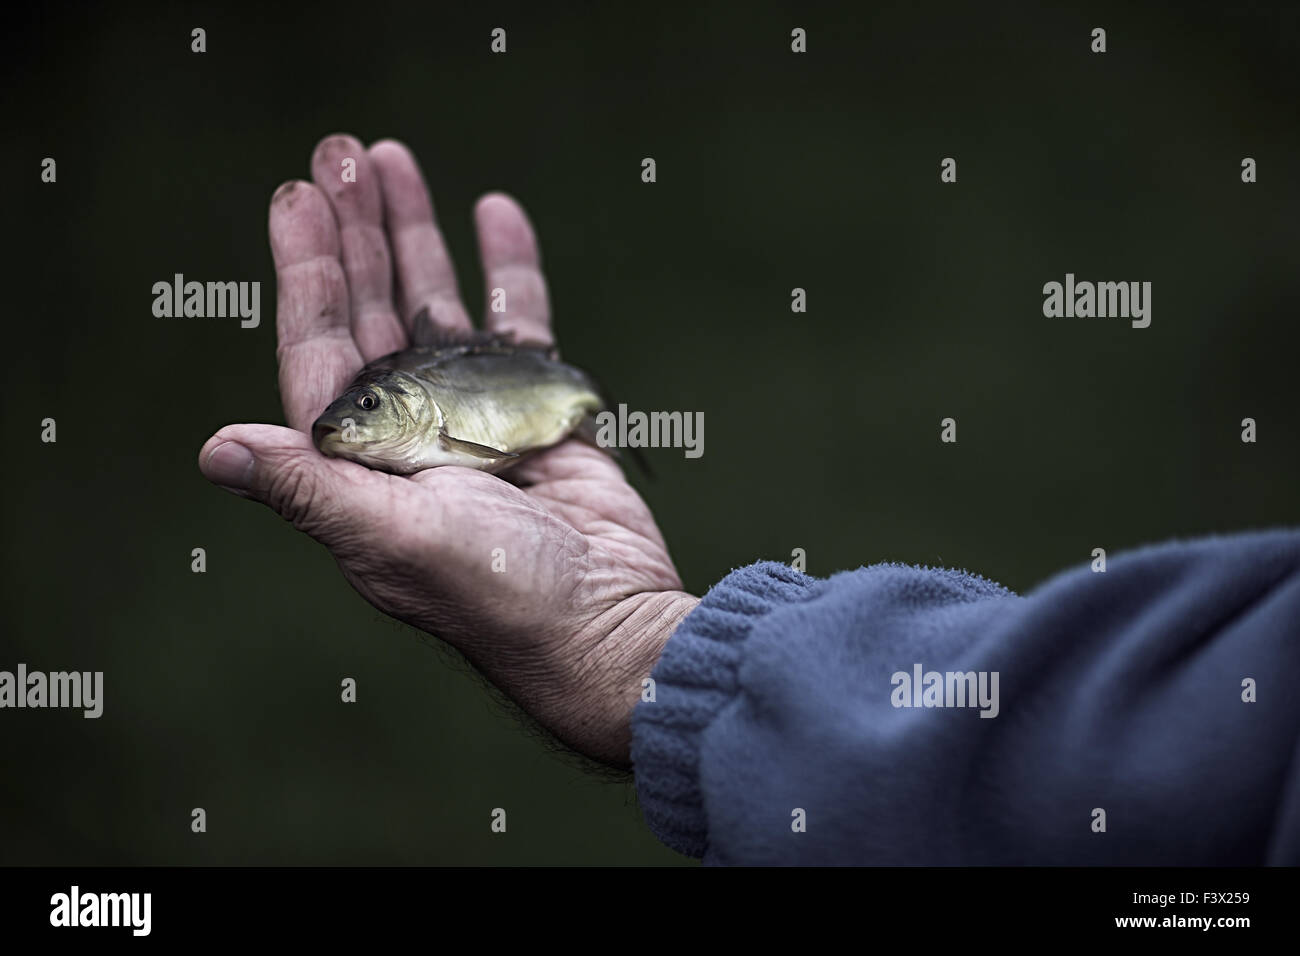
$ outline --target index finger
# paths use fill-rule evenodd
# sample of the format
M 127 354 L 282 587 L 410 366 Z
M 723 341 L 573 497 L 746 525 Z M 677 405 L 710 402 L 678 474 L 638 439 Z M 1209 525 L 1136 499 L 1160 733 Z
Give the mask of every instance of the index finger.
M 306 432 L 319 414 L 343 389 L 364 363 L 349 329 L 348 288 L 341 261 L 341 244 L 334 215 L 327 197 L 317 187 L 297 180 L 283 184 L 272 197 L 269 215 L 269 232 L 277 279 L 277 324 L 280 391 L 287 421 L 295 429 Z

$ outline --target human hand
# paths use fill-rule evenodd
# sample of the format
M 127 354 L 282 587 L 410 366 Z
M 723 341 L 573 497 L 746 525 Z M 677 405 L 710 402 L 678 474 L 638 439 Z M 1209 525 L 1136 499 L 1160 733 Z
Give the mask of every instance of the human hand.
M 367 148 L 350 136 L 330 136 L 318 144 L 311 161 L 313 183 L 288 181 L 271 198 L 269 229 L 278 285 L 277 323 L 280 390 L 289 428 L 255 424 L 227 425 L 205 443 L 198 461 L 212 482 L 264 503 L 330 549 L 349 582 L 378 609 L 453 644 L 481 672 L 567 745 L 596 759 L 622 767 L 629 763 L 630 717 L 642 685 L 677 624 L 699 601 L 683 589 L 653 516 L 615 462 L 574 439 L 534 455 L 502 477 L 460 467 L 440 467 L 402 478 L 319 453 L 309 438 L 311 423 L 368 361 L 406 346 L 412 318 L 424 307 L 444 330 L 471 329 L 422 175 L 407 148 L 391 140 Z M 521 207 L 499 192 L 480 198 L 474 214 L 487 288 L 505 289 L 507 311 L 485 316 L 487 330 L 513 333 L 519 342 L 552 343 L 548 297 L 534 233 Z M 343 158 L 356 160 L 356 182 L 342 182 Z M 504 551 L 505 572 L 493 572 L 494 549 Z

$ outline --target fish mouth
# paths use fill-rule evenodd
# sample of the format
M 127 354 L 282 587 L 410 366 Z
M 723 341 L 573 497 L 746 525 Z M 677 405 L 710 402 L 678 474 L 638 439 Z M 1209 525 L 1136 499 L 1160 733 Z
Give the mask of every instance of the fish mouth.
M 322 453 L 328 455 L 335 454 L 344 443 L 342 439 L 341 430 L 339 426 L 331 423 L 318 421 L 312 427 L 312 436 L 313 442 Z

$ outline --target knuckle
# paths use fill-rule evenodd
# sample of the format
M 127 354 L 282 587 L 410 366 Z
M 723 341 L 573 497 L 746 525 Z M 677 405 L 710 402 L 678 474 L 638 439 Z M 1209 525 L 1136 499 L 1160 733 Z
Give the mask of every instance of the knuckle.
M 309 465 L 302 458 L 294 457 L 285 462 L 273 475 L 267 490 L 267 502 L 274 510 L 300 530 L 317 537 L 328 525 L 328 515 L 324 513 L 320 482 Z
M 325 334 L 343 337 L 349 335 L 347 321 L 348 287 L 341 265 L 334 257 L 323 256 L 282 269 L 277 301 L 277 320 L 278 340 L 281 347 L 297 345 L 302 340 Z

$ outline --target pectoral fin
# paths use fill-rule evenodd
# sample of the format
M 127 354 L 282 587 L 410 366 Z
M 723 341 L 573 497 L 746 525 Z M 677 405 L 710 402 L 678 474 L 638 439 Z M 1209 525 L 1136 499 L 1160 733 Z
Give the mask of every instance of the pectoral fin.
M 440 431 L 440 440 L 447 450 L 468 455 L 486 460 L 503 462 L 519 458 L 520 455 L 469 441 L 452 437 L 444 429 Z

